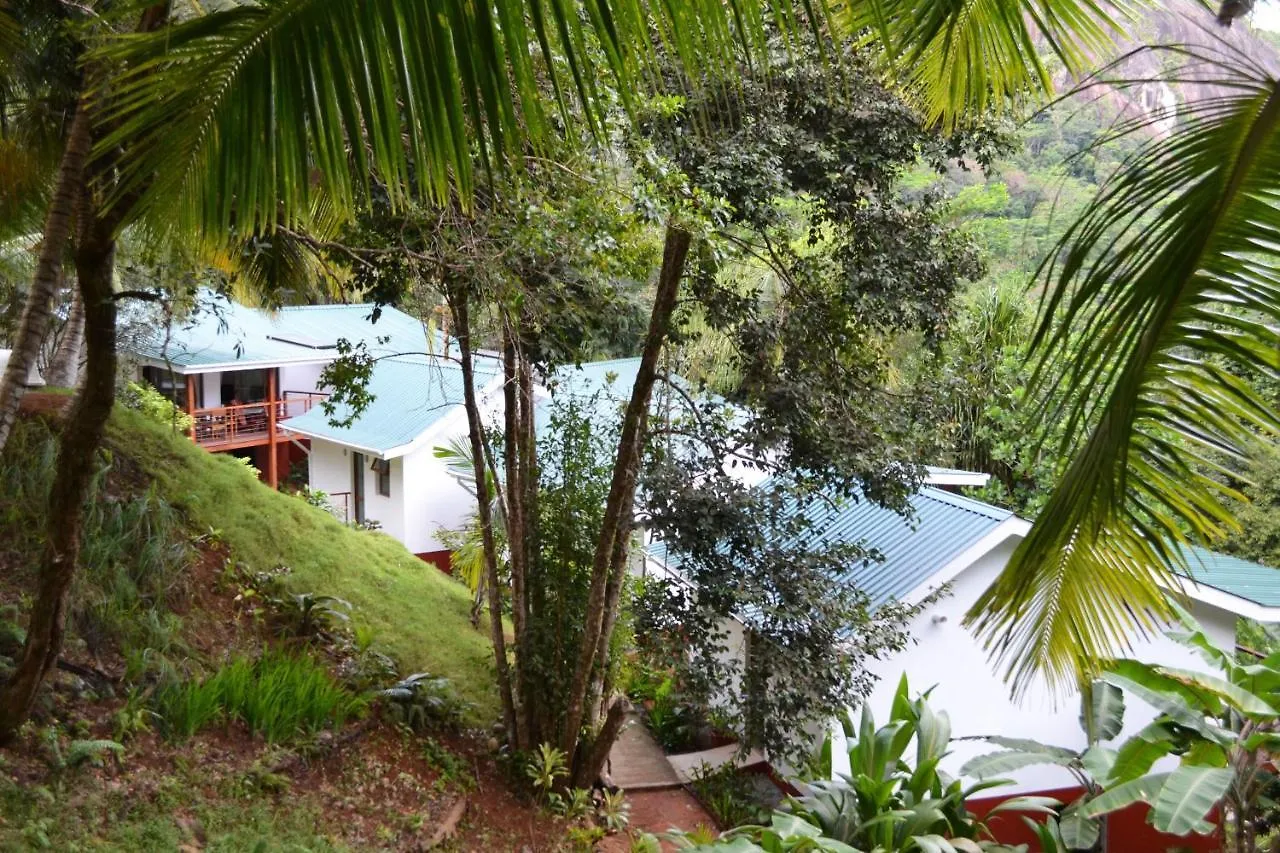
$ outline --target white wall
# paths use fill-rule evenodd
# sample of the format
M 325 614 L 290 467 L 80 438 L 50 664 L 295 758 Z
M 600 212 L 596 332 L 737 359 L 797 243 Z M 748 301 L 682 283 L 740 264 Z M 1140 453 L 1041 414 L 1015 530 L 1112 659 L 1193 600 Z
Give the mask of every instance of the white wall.
M 1004 566 L 1017 541 L 1015 536 L 983 557 L 952 581 L 951 594 L 920 614 L 908 629 L 915 643 L 889 660 L 874 662 L 870 668 L 881 679 L 867 701 L 879 725 L 886 721 L 900 677 L 906 672 L 913 694 L 935 687 L 929 700 L 934 708 L 949 713 L 953 737 L 998 735 L 1030 738 L 1071 748 L 1083 748 L 1085 741 L 1078 722 L 1079 708 L 1077 696 L 1056 699 L 1045 687 L 1032 690 L 1016 704 L 984 649 L 961 624 L 966 611 Z M 1199 669 L 1207 666 L 1197 655 L 1161 635 L 1153 638 L 1136 638 L 1132 649 L 1121 654 L 1148 662 Z M 1019 784 L 999 790 L 999 795 L 1072 786 L 1072 777 L 1062 768 L 1034 767 L 1006 775 Z M 1235 615 L 1199 604 L 1192 611 L 1212 640 L 1230 649 L 1234 645 Z M 996 750 L 990 743 L 954 742 L 952 754 L 942 763 L 942 769 L 955 776 L 968 758 Z M 1125 728 L 1121 740 L 1155 718 L 1155 711 L 1126 694 Z
M 285 391 L 314 392 L 319 390 L 318 385 L 320 373 L 325 366 L 324 364 L 303 364 L 299 365 L 283 365 L 279 367 L 279 392 L 282 397 Z
M 366 520 L 378 520 L 386 533 L 404 542 L 405 526 L 404 500 L 405 490 L 404 464 L 400 458 L 391 460 L 391 494 L 388 498 L 377 493 L 377 476 L 371 466 L 376 457 L 364 453 L 360 474 L 364 481 L 364 515 Z M 312 439 L 308 463 L 308 483 L 310 488 L 332 494 L 345 492 L 354 493 L 354 451 L 342 445 L 322 439 Z M 355 521 L 354 494 L 346 498 L 349 521 Z M 343 503 L 336 499 L 331 502 L 338 508 Z
M 463 527 L 476 512 L 475 497 L 451 475 L 445 464 L 434 456 L 434 444 L 427 443 L 403 457 L 407 480 L 412 486 L 406 491 L 404 544 L 412 551 L 419 554 L 443 550 L 446 546 L 439 540 L 440 529 L 457 530 Z
M 200 374 L 201 387 L 203 391 L 203 397 L 199 399 L 203 401 L 203 407 L 208 408 L 218 407 L 222 405 L 221 396 L 221 372 Z
M 346 447 L 334 443 L 318 439 L 311 439 L 311 451 L 308 457 L 308 483 L 310 488 L 332 494 L 352 491 L 352 460 Z M 355 520 L 353 515 L 347 520 Z M 354 506 L 350 509 L 354 514 Z
M 382 531 L 402 542 L 405 542 L 405 483 L 402 460 L 398 458 L 391 460 L 391 470 L 390 497 L 377 494 L 377 474 L 372 469 L 372 463 L 376 457 L 364 453 L 361 468 L 361 475 L 364 479 L 364 513 L 366 521 L 376 520 L 380 522 Z

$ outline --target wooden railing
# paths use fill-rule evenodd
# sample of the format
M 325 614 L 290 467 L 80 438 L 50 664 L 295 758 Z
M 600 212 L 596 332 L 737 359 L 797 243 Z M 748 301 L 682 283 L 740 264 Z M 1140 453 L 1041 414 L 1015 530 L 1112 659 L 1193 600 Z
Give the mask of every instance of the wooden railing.
M 352 520 L 351 507 L 352 492 L 336 492 L 328 493 L 328 502 L 330 512 L 340 521 L 344 523 L 348 523 Z
M 191 436 L 196 443 L 205 446 L 246 446 L 270 439 L 273 420 L 277 423 L 303 414 L 329 395 L 315 392 L 285 391 L 282 399 L 274 401 L 263 401 L 219 407 L 198 408 L 191 412 L 194 419 Z
M 327 393 L 316 392 L 294 391 L 287 390 L 283 392 L 281 401 L 283 405 L 279 415 L 279 419 L 285 419 L 298 416 L 307 412 L 317 404 L 329 397 Z
M 271 403 L 265 401 L 238 405 L 195 409 L 192 413 L 194 420 L 191 436 L 196 443 L 204 446 L 243 443 L 268 438 L 270 434 L 271 408 L 274 404 L 279 409 L 281 402 Z

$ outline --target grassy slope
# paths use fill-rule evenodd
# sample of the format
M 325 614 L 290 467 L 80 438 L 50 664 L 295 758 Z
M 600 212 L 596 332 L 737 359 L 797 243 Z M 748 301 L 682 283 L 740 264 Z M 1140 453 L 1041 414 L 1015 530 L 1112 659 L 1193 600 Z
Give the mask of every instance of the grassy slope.
M 293 569 L 287 583 L 293 590 L 340 596 L 355 605 L 353 620 L 373 627 L 377 645 L 394 655 L 407 671 L 428 671 L 451 678 L 459 693 L 476 707 L 475 722 L 486 723 L 499 715 L 493 679 L 492 652 L 486 636 L 472 627 L 468 619 L 469 595 L 463 586 L 420 561 L 389 535 L 355 530 L 297 498 L 270 490 L 236 459 L 208 453 L 135 412 L 117 407 L 109 426 L 109 441 L 115 451 L 129 456 L 153 479 L 164 498 L 185 511 L 195 526 L 214 529 L 236 559 L 259 571 L 283 564 Z

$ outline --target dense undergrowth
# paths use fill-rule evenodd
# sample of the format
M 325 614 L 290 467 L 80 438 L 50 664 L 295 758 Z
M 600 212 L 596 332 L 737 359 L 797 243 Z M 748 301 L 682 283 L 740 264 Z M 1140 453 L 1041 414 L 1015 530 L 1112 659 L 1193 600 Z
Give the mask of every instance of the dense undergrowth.
M 399 849 L 423 844 L 457 798 L 480 789 L 476 779 L 485 775 L 494 832 L 501 834 L 503 820 L 520 823 L 522 834 L 561 833 L 554 819 L 511 798 L 484 734 L 468 734 L 458 726 L 488 724 L 495 712 L 487 641 L 469 624 L 469 593 L 381 533 L 351 529 L 303 500 L 269 490 L 239 461 L 206 453 L 140 413 L 117 407 L 96 470 L 84 536 L 84 558 L 71 599 L 63 667 L 15 744 L 0 750 L 0 850 L 51 849 L 173 850 L 182 847 L 231 850 Z M 43 509 L 56 462 L 56 425 L 44 416 L 21 417 L 0 462 L 0 553 L 0 676 L 21 647 L 22 623 L 42 545 Z

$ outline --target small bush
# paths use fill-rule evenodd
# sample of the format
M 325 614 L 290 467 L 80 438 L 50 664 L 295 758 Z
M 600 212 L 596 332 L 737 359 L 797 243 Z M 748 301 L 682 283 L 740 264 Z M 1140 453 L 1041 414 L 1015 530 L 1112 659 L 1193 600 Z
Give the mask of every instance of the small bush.
M 697 798 L 712 815 L 721 827 L 728 829 L 744 825 L 768 823 L 770 809 L 758 800 L 758 795 L 748 776 L 731 764 L 713 770 L 705 764 L 695 770 L 694 779 L 690 787 Z
M 380 691 L 379 696 L 384 699 L 387 712 L 396 723 L 403 725 L 414 731 L 420 731 L 433 725 L 456 727 L 461 723 L 468 709 L 468 705 L 458 697 L 449 680 L 426 673 L 416 673 L 403 679 L 390 688 Z
M 157 711 L 173 736 L 188 737 L 216 719 L 239 720 L 271 744 L 330 727 L 337 728 L 364 710 L 365 700 L 348 692 L 337 683 L 324 668 L 308 658 L 269 652 L 256 661 L 243 657 L 234 660 L 204 681 L 171 685 L 159 691 L 156 698 Z
M 119 395 L 121 403 L 126 407 L 138 411 L 148 418 L 163 425 L 172 426 L 178 431 L 185 432 L 190 431 L 194 424 L 194 417 L 184 412 L 169 399 L 147 383 L 128 382 Z

